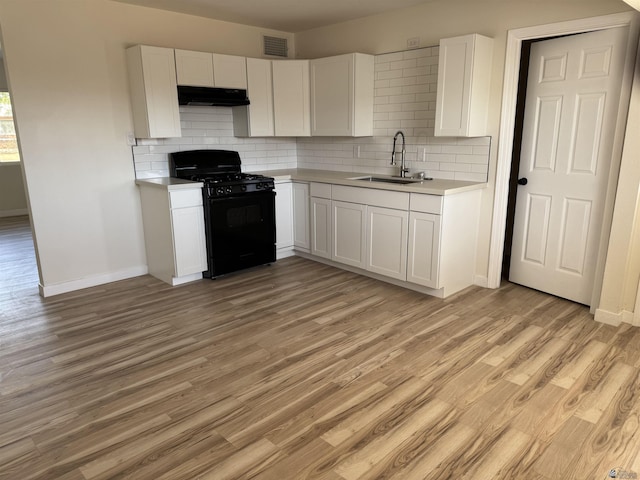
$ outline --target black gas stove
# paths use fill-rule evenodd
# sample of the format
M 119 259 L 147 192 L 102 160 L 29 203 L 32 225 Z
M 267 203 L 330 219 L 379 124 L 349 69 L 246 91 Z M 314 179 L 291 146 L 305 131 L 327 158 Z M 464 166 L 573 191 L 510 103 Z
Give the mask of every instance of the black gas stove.
M 218 197 L 249 193 L 269 191 L 274 190 L 274 181 L 271 177 L 241 172 L 241 161 L 238 152 L 223 150 L 196 150 L 172 153 L 170 165 L 171 176 L 205 183 L 205 191 L 209 197 Z
M 171 153 L 170 158 L 170 172 L 172 177 L 204 182 L 203 198 L 205 230 L 207 242 L 208 269 L 203 276 L 213 278 L 220 275 L 250 267 L 275 262 L 275 203 L 274 178 L 241 172 L 241 161 L 238 152 L 223 150 L 195 150 Z

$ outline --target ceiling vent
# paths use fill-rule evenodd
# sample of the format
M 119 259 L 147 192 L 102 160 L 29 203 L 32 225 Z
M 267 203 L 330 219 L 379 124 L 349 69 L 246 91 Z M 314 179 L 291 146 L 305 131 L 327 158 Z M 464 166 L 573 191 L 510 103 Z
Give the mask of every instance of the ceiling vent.
M 288 57 L 288 42 L 287 38 L 283 38 L 264 35 L 263 38 L 263 53 L 267 56 Z

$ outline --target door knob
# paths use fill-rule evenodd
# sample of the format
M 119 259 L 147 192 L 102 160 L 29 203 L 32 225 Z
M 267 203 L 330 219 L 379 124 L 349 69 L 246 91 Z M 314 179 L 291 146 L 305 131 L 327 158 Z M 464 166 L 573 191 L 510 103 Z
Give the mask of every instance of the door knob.
M 516 182 L 520 185 L 527 185 L 528 181 L 528 179 L 526 178 L 521 178 Z

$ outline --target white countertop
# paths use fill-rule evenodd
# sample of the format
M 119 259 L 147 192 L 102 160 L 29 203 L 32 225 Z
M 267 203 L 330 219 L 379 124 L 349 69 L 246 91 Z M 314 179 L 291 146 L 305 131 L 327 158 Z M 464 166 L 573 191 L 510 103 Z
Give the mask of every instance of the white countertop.
M 454 180 L 435 179 L 407 184 L 400 184 L 380 182 L 374 182 L 352 179 L 356 177 L 372 176 L 386 178 L 392 178 L 387 175 L 381 175 L 364 173 L 344 172 L 304 169 L 290 169 L 288 170 L 279 170 L 251 172 L 272 177 L 277 181 L 284 180 L 294 180 L 345 185 L 358 187 L 438 195 L 448 195 L 485 188 L 487 184 L 482 182 L 473 182 Z
M 136 185 L 140 186 L 160 188 L 170 191 L 185 189 L 203 188 L 203 182 L 196 182 L 184 179 L 169 177 L 156 177 L 158 178 L 138 179 L 135 181 Z
M 279 170 L 251 172 L 275 178 L 275 182 L 290 180 L 337 184 L 357 187 L 428 194 L 444 196 L 474 190 L 485 188 L 487 184 L 482 182 L 474 182 L 438 179 L 418 181 L 407 184 L 402 184 L 379 182 L 374 182 L 352 179 L 356 177 L 372 176 L 386 178 L 392 178 L 386 175 L 306 169 L 290 169 L 286 170 Z M 135 181 L 137 185 L 161 188 L 171 191 L 192 188 L 199 188 L 203 186 L 202 182 L 198 182 L 170 177 L 159 177 L 161 178 L 140 179 Z

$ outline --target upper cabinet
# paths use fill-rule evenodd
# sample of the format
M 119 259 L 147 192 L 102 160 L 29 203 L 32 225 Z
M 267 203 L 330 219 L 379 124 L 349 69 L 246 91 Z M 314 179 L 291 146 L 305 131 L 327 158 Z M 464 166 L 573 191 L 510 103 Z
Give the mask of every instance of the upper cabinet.
M 311 136 L 373 136 L 374 59 L 372 55 L 355 53 L 313 60 L 310 63 L 311 115 Z
M 274 119 L 275 136 L 310 136 L 310 109 L 309 86 L 309 60 L 274 60 L 272 62 L 273 84 Z
M 246 89 L 247 85 L 245 57 L 175 49 L 175 58 L 177 81 L 178 85 L 209 87 Z
M 262 59 L 246 58 L 247 72 L 247 94 L 250 100 L 250 106 L 233 107 L 234 131 L 235 136 L 265 137 L 274 135 L 273 98 L 273 90 L 271 61 Z
M 220 54 L 212 53 L 213 62 L 214 86 L 221 88 L 230 88 L 247 89 L 247 80 L 246 57 Z
M 476 34 L 462 36 L 440 40 L 436 109 L 435 136 L 461 136 L 466 137 L 485 136 L 488 110 L 493 50 L 493 39 Z
M 205 87 L 214 87 L 213 64 L 213 58 L 211 53 L 182 50 L 175 49 L 175 58 L 177 81 L 177 85 L 183 85 Z
M 173 49 L 139 45 L 128 48 L 126 52 L 134 123 L 134 133 L 137 138 L 154 138 L 181 137 L 181 131 L 177 92 L 175 63 Z

